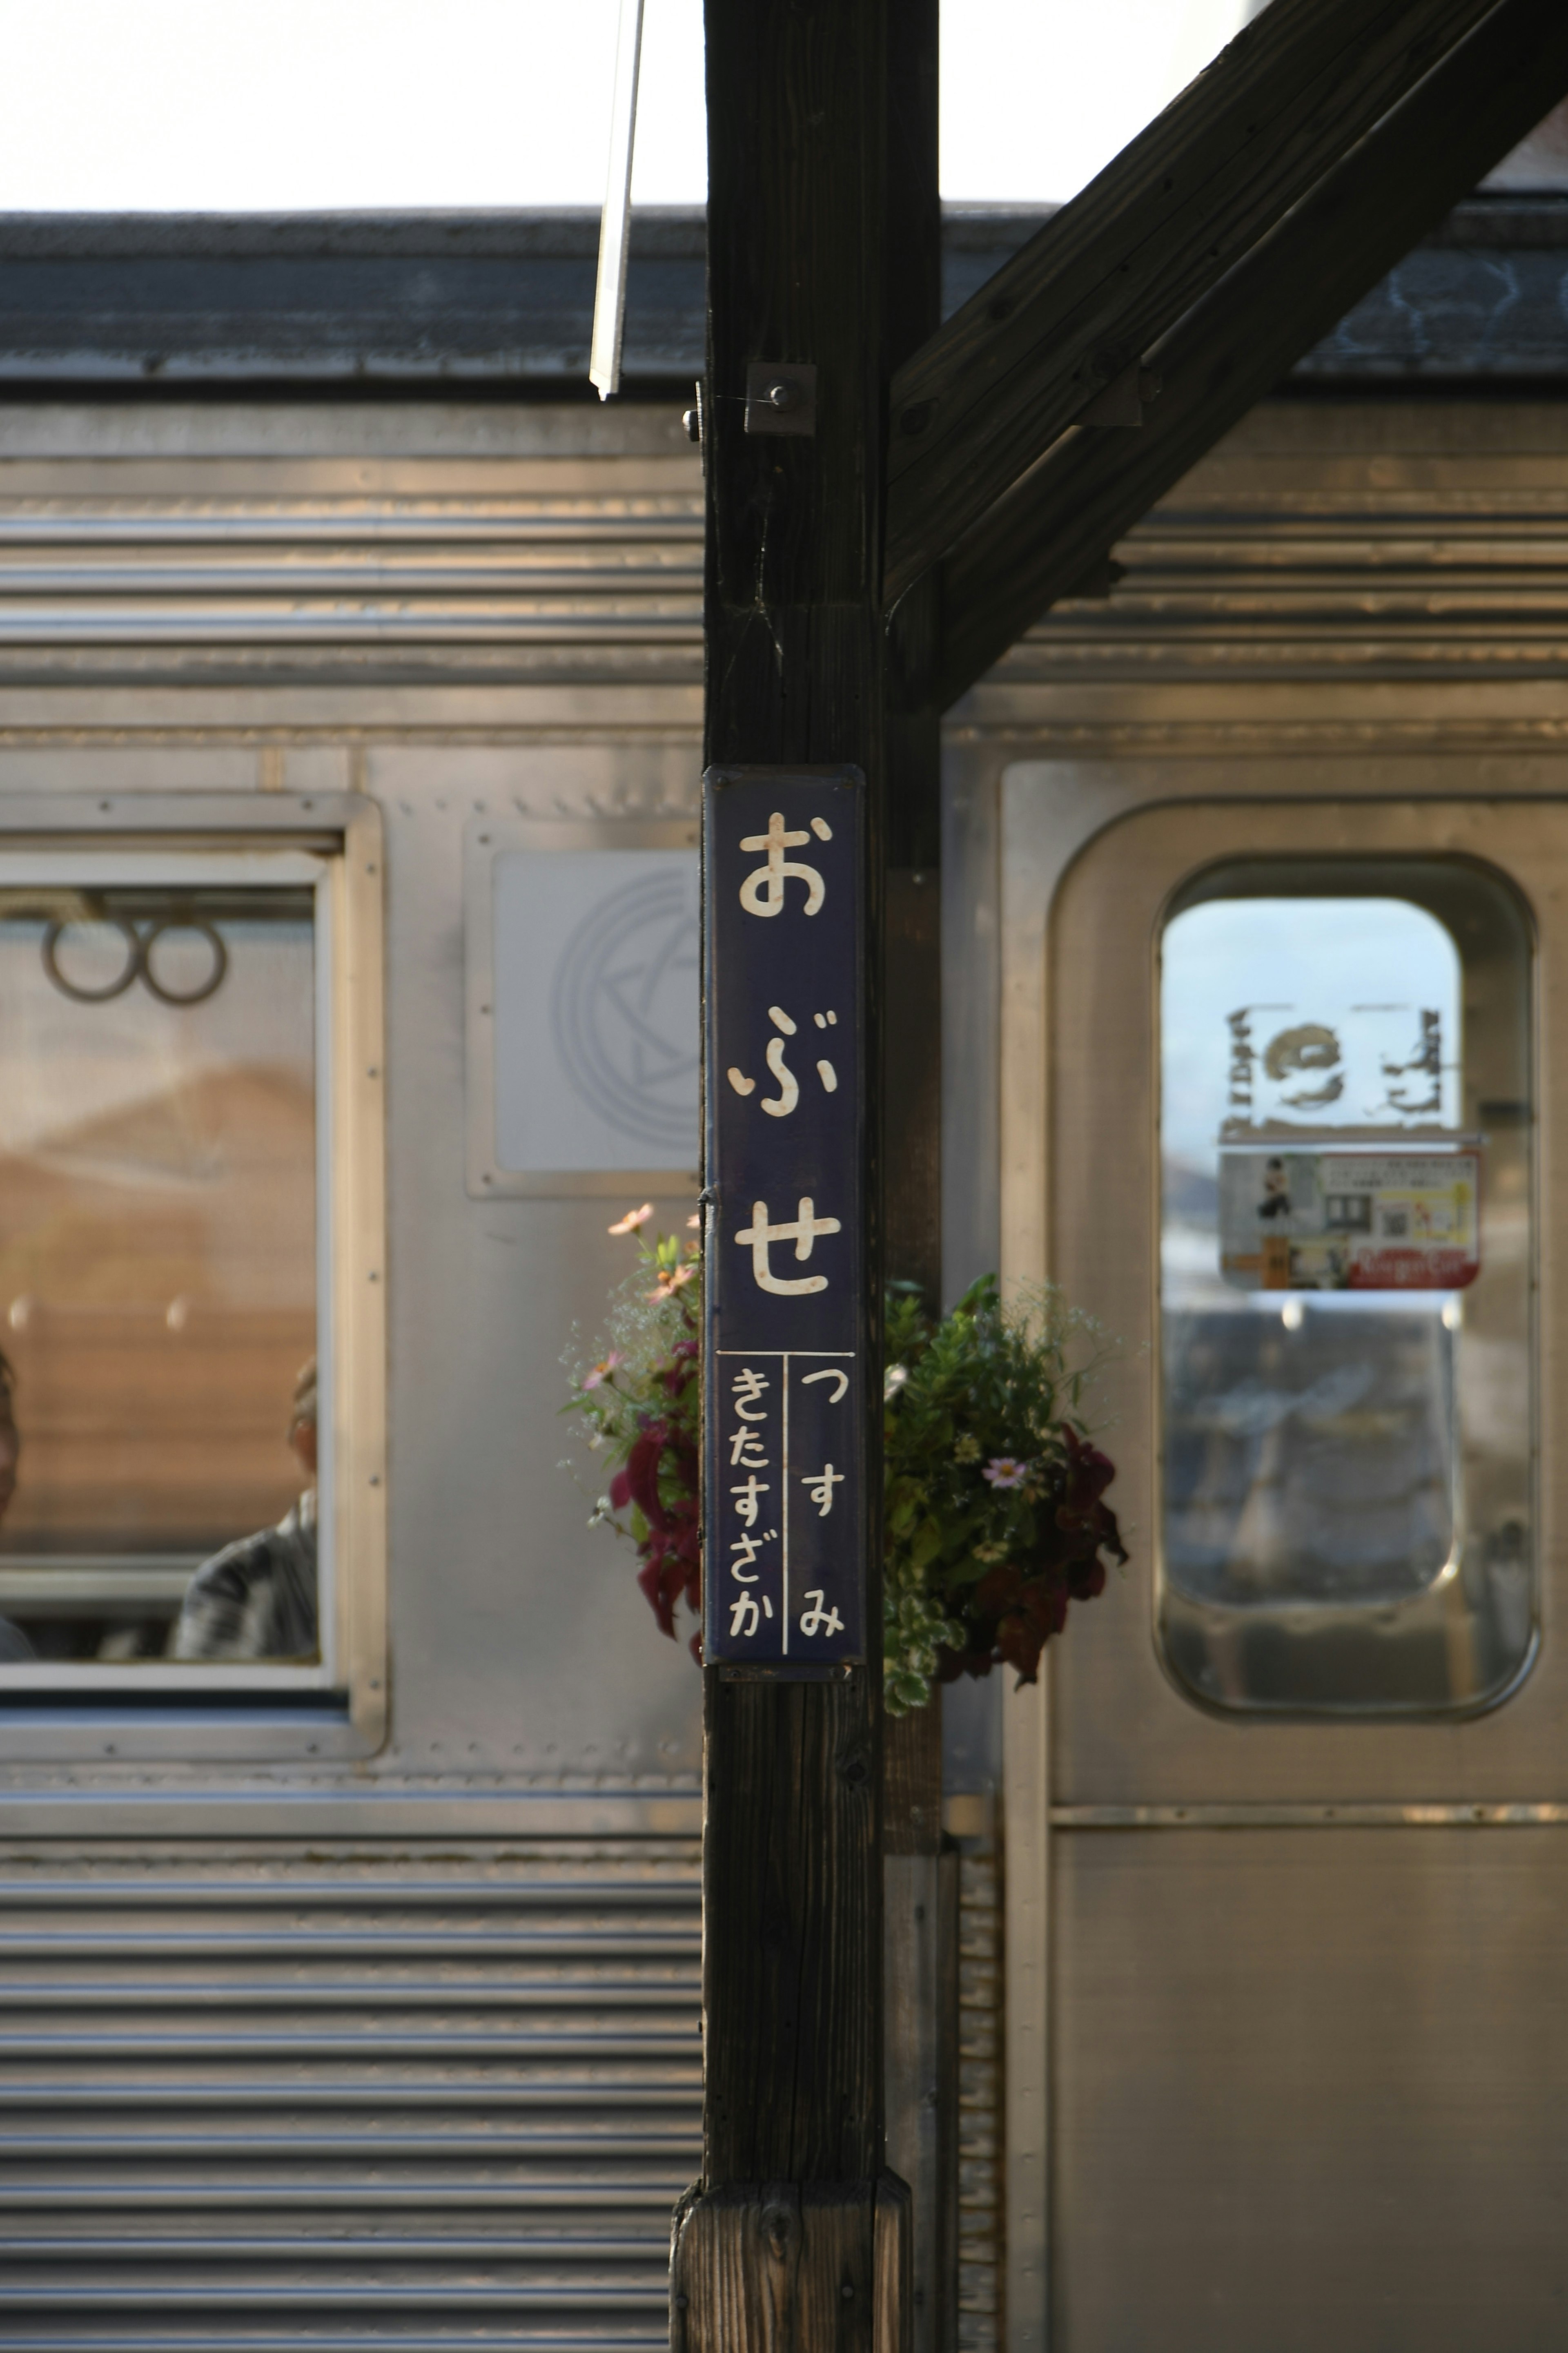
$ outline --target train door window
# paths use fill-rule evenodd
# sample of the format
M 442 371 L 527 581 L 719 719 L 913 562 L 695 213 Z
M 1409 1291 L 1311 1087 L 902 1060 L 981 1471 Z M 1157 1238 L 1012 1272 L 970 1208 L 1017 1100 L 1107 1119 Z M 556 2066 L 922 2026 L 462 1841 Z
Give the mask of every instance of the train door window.
M 302 851 L 149 852 L 0 855 L 0 1694 L 153 1679 L 161 1689 L 321 1683 L 333 1673 L 331 1357 L 325 1309 L 330 1219 L 321 1214 L 330 1103 L 330 860 Z
M 1240 860 L 1208 871 L 1182 892 L 1167 915 L 1162 942 L 1161 1642 L 1169 1669 L 1191 1695 L 1219 1709 L 1349 1714 L 1473 1708 L 1501 1697 L 1527 1667 L 1533 1645 L 1530 931 L 1515 894 L 1494 873 L 1461 860 Z

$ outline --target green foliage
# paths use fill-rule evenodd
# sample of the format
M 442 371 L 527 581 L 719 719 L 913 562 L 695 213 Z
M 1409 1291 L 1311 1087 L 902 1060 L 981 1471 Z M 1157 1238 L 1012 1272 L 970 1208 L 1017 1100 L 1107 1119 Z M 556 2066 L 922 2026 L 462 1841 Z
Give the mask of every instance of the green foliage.
M 1092 1599 L 1106 1584 L 1105 1560 L 1125 1560 L 1114 1515 L 1101 1500 L 1115 1470 L 1086 1438 L 1079 1408 L 1106 1347 L 1098 1327 L 1047 1289 L 1005 1309 L 994 1277 L 984 1278 L 940 1322 L 928 1317 L 912 1285 L 891 1287 L 886 1321 L 884 1643 L 886 1706 L 895 1715 L 929 1703 L 934 1683 L 1011 1662 L 1022 1682 L 1035 1682 L 1044 1643 L 1063 1630 L 1070 1602 Z M 607 1334 L 592 1362 L 568 1350 L 571 1402 L 612 1474 L 594 1514 L 633 1540 L 642 1563 L 637 1581 L 664 1631 L 673 1637 L 679 1601 L 700 1618 L 700 1380 L 697 1240 L 641 1237 L 653 1210 L 647 1205 L 609 1229 L 635 1238 L 639 1262 L 614 1293 Z
M 605 1452 L 610 1478 L 592 1516 L 632 1539 L 642 1563 L 637 1580 L 665 1633 L 675 1638 L 675 1609 L 681 1599 L 700 1617 L 700 1375 L 698 1334 L 700 1244 L 671 1235 L 645 1240 L 641 1229 L 653 1214 L 650 1203 L 612 1225 L 610 1233 L 633 1237 L 639 1261 L 613 1293 L 608 1332 L 594 1362 L 569 1348 L 564 1358 L 574 1391 L 567 1406 L 588 1424 L 590 1450 Z M 690 1645 L 700 1658 L 700 1636 Z
M 933 1683 L 1010 1662 L 1025 1683 L 1036 1680 L 1043 1644 L 1064 1627 L 1069 1601 L 1091 1599 L 1105 1587 L 1104 1556 L 1125 1560 L 1114 1516 L 1100 1499 L 1115 1472 L 1108 1459 L 1087 1442 L 1079 1409 L 1106 1348 L 1099 1328 L 1048 1289 L 1005 1309 L 994 1277 L 985 1277 L 939 1323 L 928 1318 L 912 1286 L 892 1287 L 886 1324 L 884 1640 L 886 1704 L 894 1715 L 928 1703 Z

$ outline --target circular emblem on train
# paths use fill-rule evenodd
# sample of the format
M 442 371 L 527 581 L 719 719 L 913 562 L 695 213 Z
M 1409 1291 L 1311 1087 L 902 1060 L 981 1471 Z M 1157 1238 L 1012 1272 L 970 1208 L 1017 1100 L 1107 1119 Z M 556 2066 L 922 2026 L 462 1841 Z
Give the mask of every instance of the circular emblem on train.
M 683 870 L 638 878 L 605 896 L 571 934 L 555 976 L 551 1011 L 554 1044 L 563 1070 L 580 1096 L 608 1124 L 683 1165 L 694 1163 L 697 1155 L 699 927 L 695 876 Z

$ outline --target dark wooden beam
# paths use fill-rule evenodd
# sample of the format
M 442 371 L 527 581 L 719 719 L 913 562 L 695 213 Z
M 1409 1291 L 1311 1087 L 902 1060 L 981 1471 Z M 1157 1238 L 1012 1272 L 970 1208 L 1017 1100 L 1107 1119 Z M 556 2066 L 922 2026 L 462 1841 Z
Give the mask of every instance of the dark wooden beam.
M 889 607 L 1036 460 L 1064 428 L 1278 222 L 1374 122 L 1485 16 L 1492 0 L 1273 0 L 1204 73 L 898 371 L 891 392 L 884 597 Z
M 887 393 L 894 354 L 928 332 L 939 250 L 935 179 L 919 208 L 921 250 L 895 253 L 890 181 L 929 142 L 934 117 L 934 6 L 912 12 L 929 26 L 931 55 L 893 57 L 906 29 L 893 0 L 707 0 L 710 322 L 705 396 L 707 760 L 711 764 L 856 764 L 870 785 L 873 932 L 879 944 L 892 735 L 914 806 L 935 805 L 927 664 L 918 659 L 901 733 L 889 720 L 888 645 L 879 596 Z M 678 2217 L 670 2295 L 674 2353 L 897 2352 L 907 2330 L 908 2191 L 884 2175 L 879 1532 L 866 1562 L 871 1655 L 840 1681 L 788 1683 L 705 1675 L 704 2179 Z M 745 432 L 747 365 L 794 363 L 816 368 L 814 432 Z M 881 1219 L 866 1237 L 868 1335 L 879 1338 Z M 879 1414 L 868 1426 L 868 1467 L 880 1493 Z M 873 1004 L 869 1084 L 880 1087 L 879 1008 Z
M 884 1155 L 884 1224 L 887 1270 L 894 1279 L 919 1282 L 934 1308 L 941 1293 L 941 1169 L 940 713 L 931 692 L 939 586 L 933 574 L 906 597 L 900 631 L 885 671 L 885 752 L 887 773 Z M 938 0 L 900 0 L 889 58 L 888 190 L 890 233 L 887 241 L 887 364 L 890 373 L 924 344 L 940 325 L 942 311 L 942 226 L 938 153 Z
M 1048 607 L 1094 574 L 1116 543 L 1342 316 L 1568 91 L 1568 10 L 1562 0 L 1503 0 L 1503 4 L 1149 355 L 1163 384 L 1138 430 L 1077 427 L 952 550 L 941 567 L 942 639 L 933 692 L 942 708 L 971 686 Z
M 933 1309 L 942 1295 L 941 728 L 930 685 L 935 649 L 938 581 L 931 575 L 904 600 L 904 628 L 884 675 L 887 811 L 883 992 L 883 1229 L 889 1276 L 920 1283 Z M 946 2017 L 941 1847 L 942 1721 L 940 1694 L 927 1710 L 885 1725 L 883 1767 L 885 2090 L 887 2162 L 910 2189 L 910 2353 L 948 2353 L 947 2315 L 956 2307 L 956 2171 L 952 2092 L 943 2075 L 956 2035 L 956 1994 Z M 942 318 L 942 223 L 939 167 L 939 0 L 899 0 L 896 37 L 889 43 L 886 361 L 890 373 L 935 333 Z
M 874 783 L 884 776 L 882 637 L 875 605 L 883 459 L 886 0 L 707 0 L 710 343 L 705 398 L 707 762 L 857 764 Z M 879 1662 L 844 1683 L 760 1683 L 706 1675 L 704 2185 L 872 2181 L 882 2163 Z M 746 433 L 746 370 L 752 361 L 811 363 L 818 373 L 815 434 Z M 873 866 L 883 836 L 874 818 Z

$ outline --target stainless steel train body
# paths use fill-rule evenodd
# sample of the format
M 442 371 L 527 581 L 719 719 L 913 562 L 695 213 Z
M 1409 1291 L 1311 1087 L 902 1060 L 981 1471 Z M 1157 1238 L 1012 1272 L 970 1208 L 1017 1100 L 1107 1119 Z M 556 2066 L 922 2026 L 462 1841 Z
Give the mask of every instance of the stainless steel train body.
M 317 1200 L 320 1336 L 337 1587 L 318 1670 L 268 1667 L 57 1657 L 13 1669 L 0 1743 L 0 1978 L 5 2012 L 0 2331 L 10 2344 L 279 2342 L 663 2341 L 668 2205 L 694 2171 L 699 2099 L 699 1680 L 684 1649 L 660 1639 L 615 1540 L 587 1529 L 591 1460 L 565 1472 L 563 1349 L 596 1331 L 628 1247 L 605 1233 L 646 1175 L 507 1176 L 469 1130 L 489 1093 L 489 988 L 470 980 L 464 947 L 489 928 L 495 857 L 693 845 L 698 774 L 700 481 L 677 412 L 245 407 L 13 408 L 0 417 L 5 731 L 0 752 L 0 859 L 11 880 L 176 885 L 200 859 L 303 860 L 318 866 L 319 1116 L 331 1135 Z M 91 1567 L 36 1549 L 0 1567 L 1 1605 L 38 1649 Z M 4 1335 L 18 1370 L 19 1507 L 50 1458 L 29 1340 L 50 1325 L 43 1277 Z M 671 1225 L 690 1208 L 690 1154 L 670 1148 L 651 1190 Z M 201 1303 L 153 1324 L 148 1362 L 195 1340 Z
M 1555 1242 L 1568 695 L 1560 579 L 1568 432 L 1552 401 L 1307 396 L 1262 408 L 1131 539 L 1113 596 L 1062 607 L 951 715 L 946 773 L 944 1172 L 947 1278 L 1056 1279 L 1121 1338 L 1109 1398 L 1131 1567 L 1070 1628 L 1042 1690 L 968 1689 L 948 1709 L 948 1824 L 962 1846 L 956 2340 L 967 2348 L 1551 2345 L 1561 2297 L 1558 1967 L 1564 1938 Z M 528 1060 L 583 1005 L 528 959 L 562 907 L 673 875 L 675 931 L 695 823 L 700 723 L 700 478 L 676 405 L 245 400 L 18 400 L 0 409 L 0 924 L 61 921 L 91 892 L 147 946 L 162 891 L 311 893 L 315 1277 L 328 1596 L 316 1662 L 188 1673 L 144 1628 L 132 1658 L 81 1544 L 0 1557 L 0 1612 L 37 1637 L 0 1705 L 0 2335 L 20 2346 L 661 2344 L 666 2215 L 698 2152 L 699 1689 L 563 1457 L 563 1347 L 596 1329 L 628 1247 L 605 1226 L 644 1197 L 675 1227 L 694 1189 L 664 1063 L 587 1072 L 597 1145 Z M 1465 1492 L 1496 1544 L 1468 1584 L 1451 1543 L 1418 1641 L 1376 1580 L 1334 1600 L 1361 1681 L 1296 1667 L 1324 1627 L 1300 1591 L 1198 1595 L 1212 1687 L 1173 1640 L 1172 1416 L 1161 1285 L 1161 944 L 1185 908 L 1356 896 L 1455 933 L 1454 877 L 1477 887 L 1489 947 L 1454 967 L 1474 1127 L 1507 1181 L 1482 1213 L 1481 1261 L 1512 1287 L 1421 1343 L 1494 1406 L 1493 1453 Z M 19 1509 L 83 1395 L 49 1372 L 61 1320 L 41 1275 L 4 1301 L 23 1445 Z M 214 1427 L 201 1297 L 174 1287 L 136 1343 L 200 1430 Z M 1318 1390 L 1317 1479 L 1332 1492 L 1336 1448 L 1415 1427 L 1379 1398 L 1403 1325 L 1358 1389 Z M 1295 1409 L 1253 1323 L 1212 1407 L 1223 1434 L 1279 1432 Z M 169 1621 L 189 1562 L 142 1551 L 139 1609 Z M 256 1365 L 292 1373 L 297 1327 L 259 1296 Z M 1405 1480 L 1427 1514 L 1458 1511 L 1454 1463 Z M 145 1143 L 121 1123 L 107 1185 L 144 1182 Z M 639 1149 L 616 1144 L 617 1089 L 643 1090 Z
M 1561 604 L 1548 579 L 1568 450 L 1555 404 L 1279 402 L 1257 413 L 1132 536 L 1111 602 L 1060 612 L 979 691 L 950 751 L 949 927 L 978 980 L 968 998 L 950 968 L 948 1212 L 954 1282 L 996 1253 L 1014 1282 L 1058 1281 L 1121 1342 L 1105 1407 L 1133 1559 L 1102 1600 L 1074 1616 L 1047 1693 L 1005 1699 L 1007 2341 L 1022 2348 L 1547 2347 L 1559 2336 L 1561 2046 L 1554 1988 L 1564 1947 L 1559 1287 L 1563 796 Z M 1421 1132 L 1478 1145 L 1485 1271 L 1451 1294 L 1228 1287 L 1225 1154 L 1300 1151 L 1329 1119 L 1354 1155 Z M 1368 1088 L 1345 1038 L 1420 995 L 1416 955 L 1375 989 L 1363 974 L 1404 921 L 1432 924 L 1452 965 L 1451 1100 L 1423 1092 L 1421 1121 L 1387 1107 L 1404 1043 Z M 1445 1345 L 1443 1464 L 1409 1445 L 1410 1350 L 1421 1330 Z M 1202 1150 L 1181 1137 L 1193 1049 L 1206 1073 Z M 1413 1571 L 1423 1481 L 1442 1521 L 1426 1568 Z M 1484 1419 L 1509 1458 L 1500 1484 L 1472 1440 Z M 995 1157 L 966 1172 L 959 1138 L 995 1134 Z M 1506 1590 L 1511 1631 L 1496 1648 L 1482 1622 Z M 1331 1113 L 1308 1103 L 1346 1080 Z

